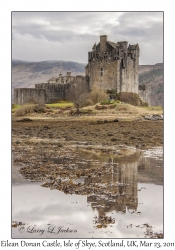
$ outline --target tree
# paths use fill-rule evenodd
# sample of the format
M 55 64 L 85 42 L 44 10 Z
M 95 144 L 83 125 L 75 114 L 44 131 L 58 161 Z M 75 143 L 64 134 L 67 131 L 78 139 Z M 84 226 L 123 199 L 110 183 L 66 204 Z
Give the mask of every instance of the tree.
M 89 96 L 90 92 L 88 84 L 85 82 L 78 82 L 76 83 L 71 83 L 68 88 L 66 92 L 66 99 L 69 101 L 73 102 L 74 105 L 77 110 L 77 114 L 78 113 L 80 112 L 80 108 L 85 104 L 85 102 Z

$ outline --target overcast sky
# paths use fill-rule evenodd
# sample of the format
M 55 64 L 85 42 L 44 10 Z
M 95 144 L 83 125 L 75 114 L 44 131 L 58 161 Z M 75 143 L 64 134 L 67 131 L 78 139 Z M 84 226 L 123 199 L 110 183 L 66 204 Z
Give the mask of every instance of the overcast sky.
M 99 36 L 104 34 L 108 36 L 108 40 L 113 42 L 124 41 L 128 41 L 129 44 L 134 44 L 139 43 L 140 49 L 140 64 L 153 64 L 163 62 L 163 12 L 12 12 L 12 58 L 29 61 L 57 60 L 74 61 L 83 63 L 87 63 L 87 59 L 88 51 L 91 51 L 94 44 L 99 42 Z

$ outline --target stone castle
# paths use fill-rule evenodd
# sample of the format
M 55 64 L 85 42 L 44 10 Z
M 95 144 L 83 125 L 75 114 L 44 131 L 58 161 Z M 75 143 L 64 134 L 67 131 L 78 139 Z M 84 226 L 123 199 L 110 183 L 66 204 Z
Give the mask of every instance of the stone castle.
M 87 84 L 90 90 L 92 90 L 93 86 L 97 86 L 102 89 L 107 90 L 113 91 L 117 93 L 126 92 L 130 92 L 138 94 L 143 101 L 149 103 L 150 97 L 150 88 L 146 85 L 139 85 L 139 61 L 140 51 L 138 43 L 134 45 L 128 45 L 128 41 L 123 41 L 115 43 L 108 41 L 106 34 L 105 35 L 100 36 L 100 42 L 92 47 L 92 51 L 88 52 L 88 63 L 85 69 L 85 76 L 71 76 L 71 72 L 67 72 L 67 76 L 62 76 L 61 72 L 58 78 L 52 77 L 54 78 L 49 79 L 47 83 L 41 83 L 35 84 L 35 88 L 18 88 L 14 89 L 14 104 L 20 104 L 27 103 L 33 100 L 39 103 L 50 103 L 56 101 L 62 100 L 66 100 L 70 88 L 72 84 L 78 83 Z

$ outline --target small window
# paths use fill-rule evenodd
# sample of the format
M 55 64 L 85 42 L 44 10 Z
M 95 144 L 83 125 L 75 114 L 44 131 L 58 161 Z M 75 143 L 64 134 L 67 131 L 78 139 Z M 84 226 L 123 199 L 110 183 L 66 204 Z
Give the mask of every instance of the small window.
M 100 75 L 103 76 L 103 68 L 101 68 Z

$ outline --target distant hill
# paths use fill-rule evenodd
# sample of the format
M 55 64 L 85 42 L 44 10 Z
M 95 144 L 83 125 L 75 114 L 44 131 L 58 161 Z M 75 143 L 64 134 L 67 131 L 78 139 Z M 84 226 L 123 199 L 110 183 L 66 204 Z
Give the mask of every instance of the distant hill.
M 66 71 L 71 71 L 73 76 L 74 75 L 78 75 L 79 74 L 84 75 L 84 69 L 86 65 L 86 64 L 68 61 L 49 61 L 33 62 L 29 62 L 17 60 L 12 60 L 12 88 L 25 88 L 34 87 L 35 83 L 38 83 L 47 82 L 50 78 L 59 76 L 60 72 L 64 75 L 68 72 Z
M 64 75 L 70 70 L 74 76 L 79 74 L 84 75 L 85 69 L 86 64 L 69 61 L 52 61 L 30 62 L 18 60 L 12 60 L 12 89 L 17 88 L 27 88 L 34 87 L 36 82 L 37 83 L 47 82 L 50 78 L 59 76 L 60 72 Z M 159 63 L 154 65 L 139 65 L 139 84 L 147 84 L 151 85 L 152 91 L 151 105 L 163 105 L 163 63 Z M 12 100 L 13 98 L 13 90 L 12 92 Z
M 151 105 L 156 106 L 163 106 L 163 91 L 164 87 L 163 85 L 164 73 L 163 75 L 164 68 L 163 63 L 158 63 L 154 65 L 140 65 L 139 68 L 139 83 L 142 84 L 148 84 L 151 86 L 152 92 L 151 101 Z

